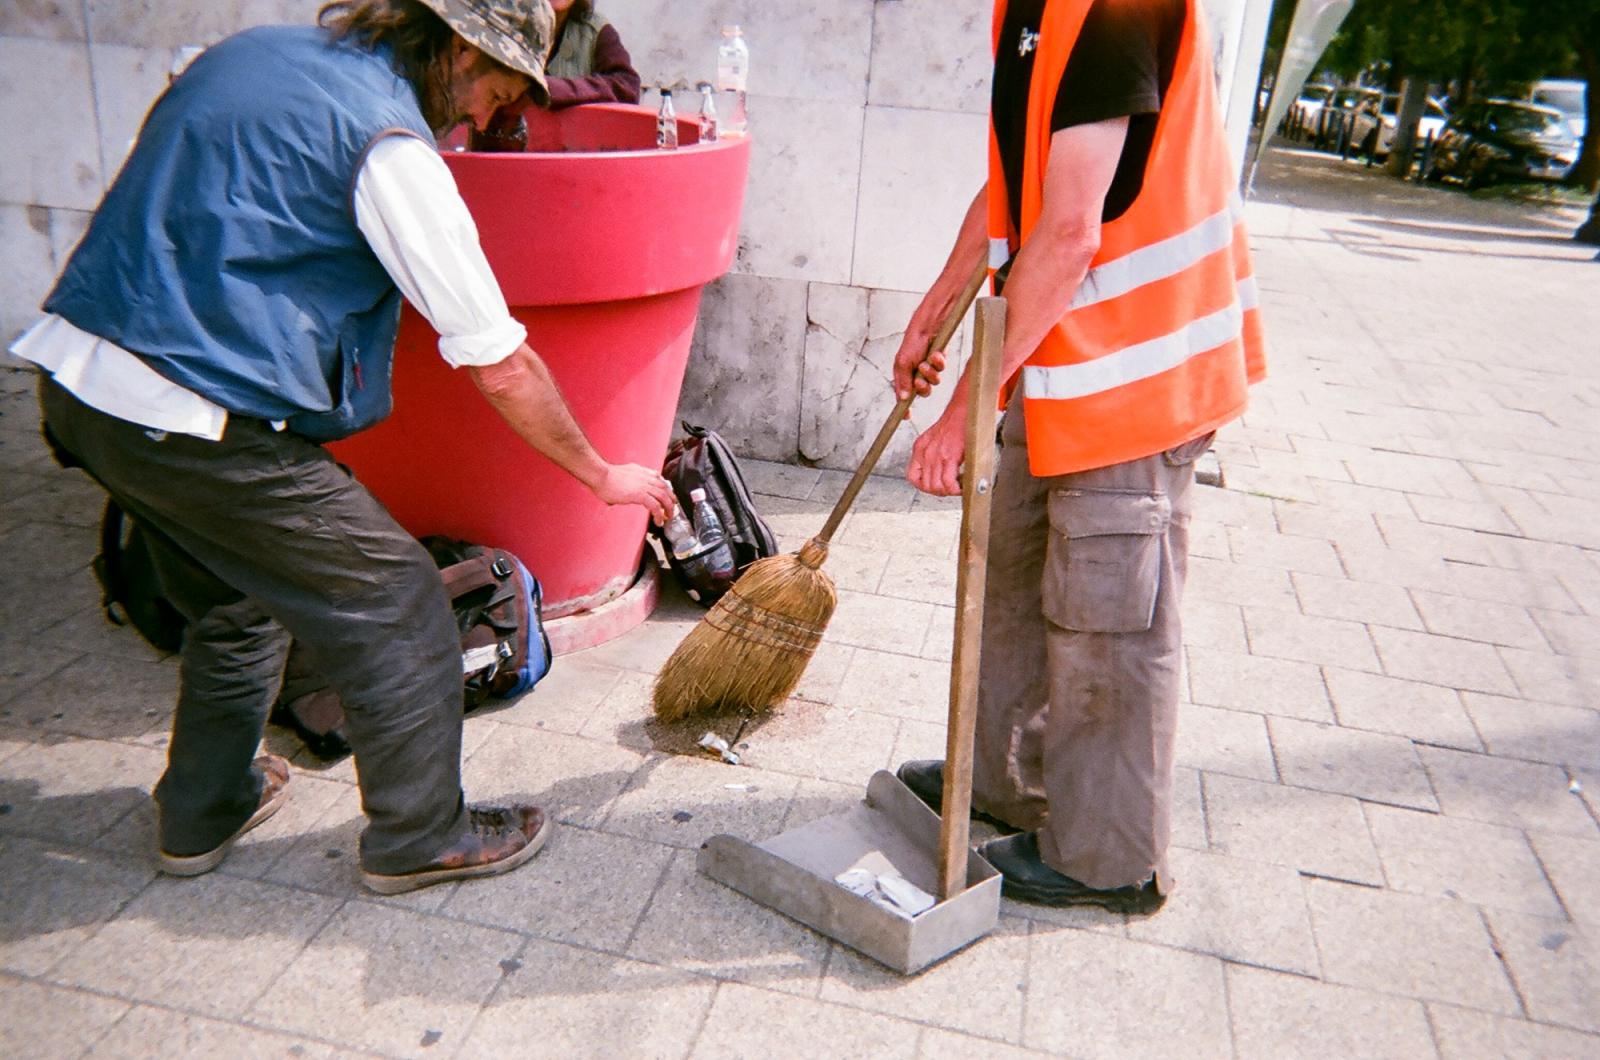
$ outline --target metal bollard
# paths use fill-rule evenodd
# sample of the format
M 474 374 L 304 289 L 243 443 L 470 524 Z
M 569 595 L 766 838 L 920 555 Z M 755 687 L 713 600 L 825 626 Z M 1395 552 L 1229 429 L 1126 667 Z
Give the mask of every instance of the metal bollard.
M 1418 154 L 1419 162 L 1416 177 L 1416 182 L 1425 182 L 1432 165 L 1432 159 L 1435 143 L 1435 134 L 1431 130 L 1426 137 Z

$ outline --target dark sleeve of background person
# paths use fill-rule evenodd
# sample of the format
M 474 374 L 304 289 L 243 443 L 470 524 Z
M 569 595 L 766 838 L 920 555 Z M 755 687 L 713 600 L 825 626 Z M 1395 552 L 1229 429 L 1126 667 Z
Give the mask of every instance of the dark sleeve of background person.
M 1106 199 L 1103 221 L 1111 221 L 1126 211 L 1139 194 L 1163 98 L 1171 78 L 1184 23 L 1185 0 L 1094 0 L 1063 74 L 1052 116 L 1051 131 L 1122 117 L 1130 118 L 1126 143 Z
M 587 103 L 606 102 L 638 103 L 640 97 L 641 81 L 615 28 L 607 23 L 597 35 L 594 52 L 594 72 L 586 76 L 573 78 L 549 78 L 548 83 L 551 110 Z

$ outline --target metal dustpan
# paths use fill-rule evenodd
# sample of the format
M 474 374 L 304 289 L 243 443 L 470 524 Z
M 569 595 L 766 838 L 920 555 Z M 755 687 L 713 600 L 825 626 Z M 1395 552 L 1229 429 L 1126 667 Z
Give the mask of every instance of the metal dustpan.
M 882 770 L 871 777 L 863 803 L 756 844 L 727 834 L 710 837 L 698 852 L 700 872 L 906 975 L 919 971 L 989 934 L 998 923 L 1001 882 L 998 872 L 969 847 L 969 813 L 979 657 L 1000 357 L 1006 307 L 1002 298 L 979 299 L 970 384 L 956 617 L 942 814 L 935 814 L 894 775 Z

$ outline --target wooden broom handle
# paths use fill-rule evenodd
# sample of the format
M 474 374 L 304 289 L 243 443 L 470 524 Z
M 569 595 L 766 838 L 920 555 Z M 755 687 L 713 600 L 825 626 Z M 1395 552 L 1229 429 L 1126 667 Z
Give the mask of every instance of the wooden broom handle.
M 962 479 L 963 515 L 959 545 L 954 644 L 951 671 L 947 742 L 942 799 L 939 868 L 940 898 L 946 901 L 965 889 L 968 877 L 969 818 L 991 503 L 996 461 L 995 428 L 1007 303 L 1001 298 L 983 298 L 978 303 L 973 353 L 969 359 L 968 384 L 971 389 L 966 426 L 966 449 Z
M 860 465 L 835 506 L 823 528 L 812 540 L 824 546 L 831 540 L 902 421 L 916 396 L 914 385 L 911 393 L 897 402 Z M 975 270 L 954 306 L 945 316 L 924 357 L 944 350 L 987 277 L 987 260 L 983 259 Z

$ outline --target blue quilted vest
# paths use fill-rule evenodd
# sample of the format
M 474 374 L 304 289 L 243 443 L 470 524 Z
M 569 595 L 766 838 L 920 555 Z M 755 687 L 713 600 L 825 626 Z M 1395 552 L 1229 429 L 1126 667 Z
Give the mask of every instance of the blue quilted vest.
M 433 141 L 411 86 L 393 71 L 387 51 L 334 43 L 317 27 L 261 27 L 232 36 L 204 52 L 153 106 L 129 157 L 43 308 L 139 356 L 159 373 L 237 415 L 287 421 L 290 429 L 317 441 L 342 437 L 382 420 L 391 408 L 390 371 L 400 306 L 400 293 L 356 226 L 352 199 L 356 174 L 367 151 L 382 136 L 402 133 Z

